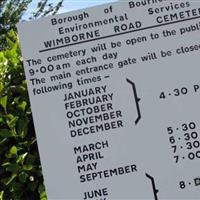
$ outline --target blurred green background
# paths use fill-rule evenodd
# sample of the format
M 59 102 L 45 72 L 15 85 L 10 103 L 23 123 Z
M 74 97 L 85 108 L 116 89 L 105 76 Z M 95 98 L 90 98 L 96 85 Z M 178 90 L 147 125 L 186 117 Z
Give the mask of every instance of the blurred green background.
M 36 200 L 40 199 L 45 200 L 46 196 L 41 169 L 35 134 L 32 118 L 26 83 L 25 79 L 19 42 L 16 28 L 16 24 L 21 21 L 24 13 L 27 9 L 31 2 L 31 0 L 0 0 L 0 200 Z M 41 0 L 37 5 L 34 11 L 29 16 L 30 19 L 36 19 L 51 14 L 56 14 L 62 5 L 62 0 L 54 4 L 49 3 L 48 0 Z

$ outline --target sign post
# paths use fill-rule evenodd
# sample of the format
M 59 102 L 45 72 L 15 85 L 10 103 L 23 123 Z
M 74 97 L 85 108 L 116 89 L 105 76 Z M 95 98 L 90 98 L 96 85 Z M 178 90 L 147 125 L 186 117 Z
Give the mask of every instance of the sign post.
M 18 27 L 31 105 L 47 193 L 49 199 L 96 199 L 100 200 L 117 199 L 200 199 L 200 193 L 200 94 L 199 64 L 200 42 L 200 4 L 196 1 L 156 1 L 138 1 L 121 1 L 114 3 L 48 17 L 33 21 L 20 23 Z

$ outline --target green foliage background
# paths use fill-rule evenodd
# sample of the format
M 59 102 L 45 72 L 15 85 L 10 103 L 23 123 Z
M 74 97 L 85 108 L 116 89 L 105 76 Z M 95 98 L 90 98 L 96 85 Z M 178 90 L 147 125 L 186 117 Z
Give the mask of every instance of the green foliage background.
M 23 66 L 21 54 L 18 37 L 16 29 L 16 24 L 21 18 L 23 12 L 24 12 L 31 1 L 29 0 L 0 0 L 0 82 L 0 200 L 47 200 L 46 196 L 39 156 L 33 123 L 30 105 L 28 95 Z M 48 0 L 43 0 L 38 3 L 37 10 L 32 15 L 32 19 L 47 15 L 48 14 L 55 14 L 62 4 L 62 0 L 55 6 L 48 4 Z

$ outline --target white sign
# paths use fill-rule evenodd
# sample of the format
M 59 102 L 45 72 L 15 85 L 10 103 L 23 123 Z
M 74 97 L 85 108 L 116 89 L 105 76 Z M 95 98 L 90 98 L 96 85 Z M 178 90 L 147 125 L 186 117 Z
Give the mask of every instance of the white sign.
M 200 65 L 200 1 L 137 0 L 119 2 L 43 18 L 35 21 L 21 23 L 18 28 L 20 37 L 25 69 L 37 138 L 47 193 L 49 199 L 96 199 L 100 200 L 117 199 L 123 200 L 128 199 L 200 199 Z

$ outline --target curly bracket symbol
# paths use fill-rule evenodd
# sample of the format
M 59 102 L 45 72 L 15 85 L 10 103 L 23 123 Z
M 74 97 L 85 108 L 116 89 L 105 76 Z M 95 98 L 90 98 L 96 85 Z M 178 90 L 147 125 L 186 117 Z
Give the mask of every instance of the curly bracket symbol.
M 135 125 L 137 125 L 137 124 L 141 118 L 141 114 L 140 110 L 139 101 L 142 99 L 138 98 L 137 93 L 136 87 L 134 82 L 133 82 L 127 78 L 126 81 L 130 84 L 132 85 L 134 95 L 137 111 L 138 116 L 137 119 L 135 121 Z
M 157 200 L 158 200 L 157 192 L 158 194 L 159 190 L 156 189 L 156 187 L 154 179 L 152 176 L 146 173 L 146 175 L 145 173 L 146 177 L 150 179 L 152 184 L 153 191 L 154 195 L 154 199 Z

